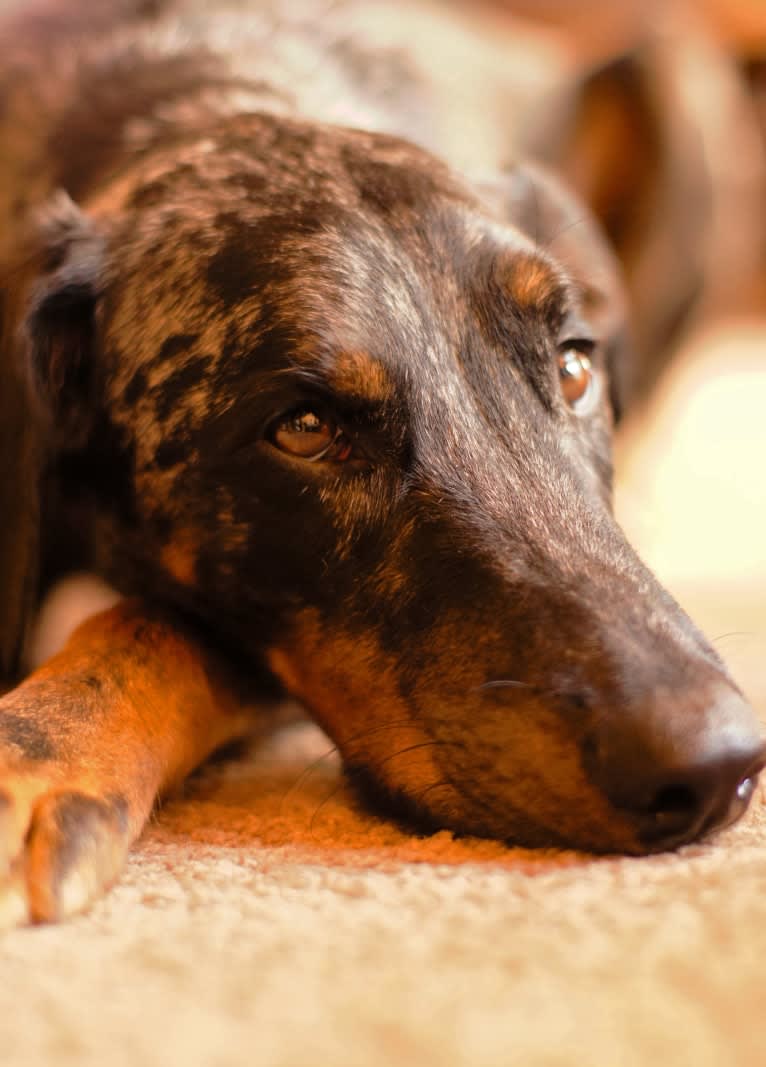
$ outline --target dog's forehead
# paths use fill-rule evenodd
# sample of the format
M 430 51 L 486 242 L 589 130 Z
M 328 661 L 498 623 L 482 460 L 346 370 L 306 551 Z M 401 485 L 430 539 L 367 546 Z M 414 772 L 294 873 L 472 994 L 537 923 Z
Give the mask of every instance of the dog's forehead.
M 183 204 L 191 218 L 196 204 L 210 220 L 217 207 L 235 206 L 244 219 L 263 210 L 331 202 L 349 207 L 362 214 L 377 212 L 392 222 L 405 209 L 418 210 L 424 204 L 442 195 L 458 200 L 472 197 L 468 186 L 443 161 L 417 145 L 389 134 L 306 122 L 285 116 L 262 113 L 233 119 L 191 141 L 157 153 L 124 183 L 130 207 L 161 213 L 169 206 Z
M 123 337 L 141 330 L 131 352 L 139 363 L 153 364 L 168 337 L 196 335 L 211 357 L 210 368 L 225 360 L 246 361 L 256 373 L 267 349 L 269 360 L 317 373 L 332 392 L 380 402 L 425 372 L 438 384 L 457 367 L 468 342 L 501 349 L 511 335 L 517 347 L 544 329 L 553 331 L 572 293 L 556 263 L 521 232 L 493 218 L 460 180 L 421 149 L 393 138 L 356 131 L 306 129 L 283 122 L 202 142 L 175 154 L 171 165 L 148 175 L 133 192 L 116 269 Z
M 206 313 L 234 312 L 243 301 L 265 298 L 265 288 L 294 280 L 296 290 L 308 292 L 313 284 L 317 299 L 328 300 L 333 275 L 366 274 L 381 244 L 390 244 L 394 233 L 415 235 L 418 221 L 439 205 L 460 205 L 471 195 L 441 162 L 415 146 L 395 138 L 360 131 L 329 128 L 263 115 L 187 145 L 174 148 L 125 181 L 123 209 L 117 213 L 111 200 L 103 209 L 118 216 L 113 232 L 112 275 L 116 285 L 132 299 L 143 300 L 149 287 L 158 298 L 172 285 L 170 300 L 176 310 L 182 298 L 188 310 L 204 304 Z M 328 273 L 324 284 L 318 274 Z
M 392 400 L 411 408 L 429 404 L 466 408 L 469 396 L 508 391 L 515 379 L 524 378 L 546 393 L 551 379 L 552 353 L 568 311 L 576 307 L 577 296 L 568 280 L 546 255 L 531 248 L 527 242 L 485 235 L 472 249 L 469 238 L 451 248 L 452 259 L 442 256 L 430 262 L 406 244 L 387 240 L 366 247 L 359 234 L 329 239 L 333 250 L 322 270 L 303 277 L 276 314 L 288 325 L 282 335 L 295 340 L 283 353 L 290 367 L 308 376 L 339 399 L 381 406 Z

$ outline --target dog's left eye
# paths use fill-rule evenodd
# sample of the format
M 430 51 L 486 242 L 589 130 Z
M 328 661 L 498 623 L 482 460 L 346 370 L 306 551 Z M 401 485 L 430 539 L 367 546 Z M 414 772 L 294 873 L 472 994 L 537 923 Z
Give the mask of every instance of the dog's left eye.
M 576 411 L 582 411 L 592 395 L 595 383 L 591 361 L 588 354 L 581 349 L 568 344 L 560 353 L 558 360 L 559 376 L 563 396 L 569 407 Z
M 349 458 L 352 451 L 351 445 L 340 429 L 329 419 L 310 409 L 302 409 L 290 413 L 280 418 L 274 425 L 270 434 L 271 441 L 279 450 L 293 456 L 311 462 L 322 460 L 341 462 Z

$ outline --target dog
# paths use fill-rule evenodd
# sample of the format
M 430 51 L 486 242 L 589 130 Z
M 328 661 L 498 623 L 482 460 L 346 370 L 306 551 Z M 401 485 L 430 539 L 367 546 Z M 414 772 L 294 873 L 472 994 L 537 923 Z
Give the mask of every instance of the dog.
M 88 566 L 125 597 L 75 630 L 65 649 L 21 681 L 0 700 L 0 893 L 5 921 L 52 921 L 82 909 L 114 880 L 156 802 L 214 750 L 269 721 L 285 693 L 300 700 L 334 740 L 362 793 L 421 832 L 441 828 L 522 844 L 638 854 L 675 848 L 734 821 L 746 810 L 765 756 L 757 720 L 714 650 L 631 549 L 611 514 L 611 437 L 626 400 L 631 352 L 626 299 L 615 254 L 580 200 L 547 172 L 522 158 L 490 174 L 484 133 L 515 153 L 533 103 L 551 114 L 552 96 L 539 87 L 482 110 L 505 83 L 508 63 L 487 63 L 490 45 L 469 39 L 476 124 L 439 154 L 450 123 L 435 106 L 448 92 L 389 41 L 369 6 L 229 2 L 116 0 L 94 7 L 58 0 L 5 15 L 0 86 L 2 316 L 0 464 L 2 503 L 0 649 L 10 678 L 41 595 L 65 570 Z M 463 150 L 485 173 L 470 179 L 452 160 Z

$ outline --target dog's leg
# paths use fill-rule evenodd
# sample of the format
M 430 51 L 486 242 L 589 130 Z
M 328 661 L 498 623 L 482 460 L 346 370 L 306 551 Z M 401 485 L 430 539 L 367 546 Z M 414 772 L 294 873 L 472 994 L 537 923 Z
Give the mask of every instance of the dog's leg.
M 126 601 L 86 622 L 75 631 L 64 650 L 0 700 L 0 927 L 21 922 L 54 920 L 81 910 L 118 876 L 129 846 L 143 828 L 158 795 L 177 784 L 216 747 L 247 732 L 254 719 L 231 673 L 186 633 L 132 601 Z

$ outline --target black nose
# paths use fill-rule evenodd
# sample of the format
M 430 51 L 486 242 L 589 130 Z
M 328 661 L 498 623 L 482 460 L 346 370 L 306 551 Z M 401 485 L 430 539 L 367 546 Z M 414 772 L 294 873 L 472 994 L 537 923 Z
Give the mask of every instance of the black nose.
M 611 714 L 603 718 L 586 743 L 584 762 L 588 774 L 616 809 L 633 823 L 638 838 L 648 851 L 671 849 L 736 821 L 746 810 L 755 789 L 759 773 L 766 763 L 766 746 L 752 708 L 731 689 L 699 710 L 682 712 L 677 708 L 656 708 L 644 714 Z

